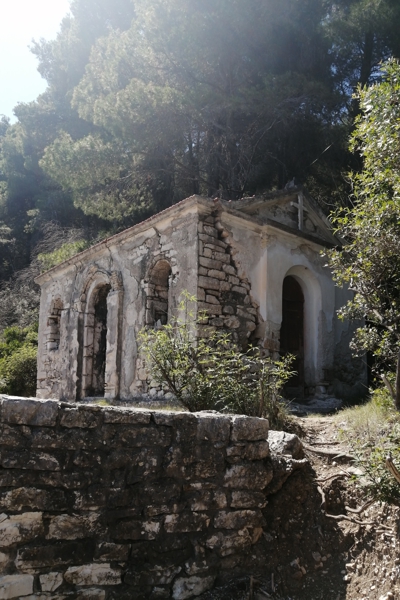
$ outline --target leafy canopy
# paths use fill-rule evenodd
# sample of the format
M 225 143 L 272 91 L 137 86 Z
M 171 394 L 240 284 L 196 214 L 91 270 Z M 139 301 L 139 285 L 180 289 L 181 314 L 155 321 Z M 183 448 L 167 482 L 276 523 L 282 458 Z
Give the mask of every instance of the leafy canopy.
M 0 392 L 12 395 L 33 396 L 36 394 L 37 353 L 37 324 L 25 328 L 21 328 L 17 326 L 6 328 L 3 332 L 0 339 Z
M 349 286 L 354 292 L 354 298 L 342 309 L 342 316 L 355 319 L 365 319 L 365 324 L 358 329 L 354 345 L 360 350 L 373 352 L 377 360 L 377 369 L 385 370 L 397 368 L 397 382 L 393 394 L 396 399 L 396 406 L 400 409 L 400 217 L 400 66 L 397 61 L 391 60 L 384 65 L 385 77 L 383 81 L 368 88 L 359 89 L 357 97 L 362 113 L 357 117 L 355 130 L 352 136 L 351 147 L 353 151 L 360 153 L 363 161 L 363 171 L 351 175 L 353 187 L 353 205 L 335 214 L 337 232 L 344 240 L 343 249 L 330 252 L 330 264 L 337 282 Z

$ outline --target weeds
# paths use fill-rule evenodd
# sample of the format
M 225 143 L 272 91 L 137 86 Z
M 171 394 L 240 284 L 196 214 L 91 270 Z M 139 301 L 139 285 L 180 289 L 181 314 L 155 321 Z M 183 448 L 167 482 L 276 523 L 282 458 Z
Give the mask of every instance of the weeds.
M 379 501 L 383 501 L 400 504 L 400 486 L 387 469 L 385 463 L 387 455 L 391 452 L 395 465 L 400 466 L 400 417 L 398 412 L 394 410 L 392 400 L 389 393 L 386 389 L 379 389 L 372 392 L 370 401 L 361 406 L 350 408 L 343 411 L 337 416 L 340 428 L 340 436 L 349 444 L 356 459 L 356 465 L 362 470 L 362 475 L 358 478 L 358 482 L 363 488 L 367 495 Z

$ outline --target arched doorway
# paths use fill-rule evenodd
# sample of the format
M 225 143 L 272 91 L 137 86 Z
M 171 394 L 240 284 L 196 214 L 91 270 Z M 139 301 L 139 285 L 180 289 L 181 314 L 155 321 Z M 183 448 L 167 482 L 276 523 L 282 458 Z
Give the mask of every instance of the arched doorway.
M 283 284 L 282 297 L 282 321 L 280 335 L 280 354 L 283 356 L 287 354 L 293 354 L 295 358 L 291 368 L 297 373 L 287 383 L 285 387 L 285 392 L 287 396 L 294 397 L 300 399 L 304 397 L 304 297 L 302 287 L 295 278 L 289 275 L 285 277 Z
M 84 359 L 83 396 L 90 397 L 99 396 L 103 397 L 105 392 L 106 349 L 107 343 L 107 297 L 111 289 L 110 284 L 102 284 L 93 291 L 89 308 L 86 318 L 84 337 L 85 342 Z

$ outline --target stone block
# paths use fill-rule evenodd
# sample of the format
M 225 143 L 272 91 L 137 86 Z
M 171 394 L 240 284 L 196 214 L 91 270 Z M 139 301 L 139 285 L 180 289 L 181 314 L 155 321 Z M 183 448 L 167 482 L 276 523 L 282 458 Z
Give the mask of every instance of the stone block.
M 113 561 L 124 562 L 128 560 L 130 549 L 130 544 L 119 544 L 104 542 L 100 542 L 96 547 L 94 556 L 94 560 L 100 562 L 109 562 Z
M 225 305 L 222 310 L 223 314 L 232 315 L 236 314 L 235 313 L 235 309 L 233 306 L 229 305 Z
M 229 276 L 228 277 L 228 281 L 233 285 L 237 286 L 240 282 L 239 278 L 235 276 L 231 275 Z
M 106 596 L 106 591 L 98 588 L 89 588 L 85 589 L 82 589 L 77 591 L 76 600 L 105 600 Z
M 44 452 L 31 452 L 27 450 L 22 450 L 20 451 L 17 450 L 13 451 L 3 451 L 1 454 L 1 466 L 6 469 L 40 470 L 47 471 L 57 471 L 61 470 L 60 464 L 56 457 Z
M 221 261 L 210 258 L 200 256 L 199 259 L 199 263 L 200 267 L 206 268 L 208 273 L 208 270 L 214 270 L 221 271 L 223 263 Z
M 221 327 L 224 325 L 224 321 L 223 319 L 219 317 L 215 317 L 210 320 L 210 325 L 214 327 Z
M 170 445 L 171 441 L 171 430 L 167 427 L 137 427 L 127 425 L 123 427 L 109 424 L 111 425 L 104 425 L 102 429 L 103 433 L 103 439 L 104 445 L 115 447 L 123 447 L 160 446 L 164 447 Z
M 268 436 L 268 440 L 271 452 L 277 454 L 289 455 L 296 459 L 301 459 L 304 455 L 302 442 L 300 440 L 297 435 L 281 431 L 269 431 Z
M 80 407 L 77 409 L 63 409 L 61 413 L 61 418 L 60 422 L 63 427 L 70 428 L 77 428 L 88 429 L 95 428 L 100 425 L 100 414 L 95 411 L 89 410 L 89 407 Z
M 256 324 L 254 322 L 250 321 L 246 321 L 246 330 L 249 332 L 251 332 L 255 330 L 256 328 Z
M 180 573 L 182 569 L 180 566 L 174 565 L 159 565 L 149 565 L 143 568 L 138 567 L 138 570 L 133 569 L 129 570 L 124 579 L 124 582 L 134 586 L 163 585 L 168 585 L 172 582 L 176 575 Z
M 219 247 L 220 248 L 225 249 L 227 246 L 227 244 L 218 239 L 206 234 L 207 233 L 200 233 L 198 238 L 202 241 L 205 246 L 214 245 Z
M 91 513 L 86 516 L 75 516 L 66 514 L 55 516 L 50 518 L 48 533 L 46 537 L 48 539 L 70 540 L 81 539 L 92 536 L 99 531 L 99 523 L 100 515 L 96 513 Z
M 234 465 L 226 471 L 224 479 L 224 486 L 232 489 L 238 489 L 257 490 L 264 489 L 269 484 L 272 479 L 273 475 L 272 465 L 267 465 L 260 462 L 251 463 L 239 465 Z
M 231 418 L 227 416 L 203 413 L 194 413 L 194 415 L 197 420 L 197 441 L 208 441 L 214 443 L 218 442 L 222 445 L 228 444 L 229 440 L 231 423 Z
M 248 314 L 247 309 L 244 309 L 240 307 L 237 307 L 237 315 L 246 319 L 255 320 L 255 317 L 252 315 Z
M 227 448 L 226 453 L 226 460 L 231 464 L 241 464 L 244 460 L 253 461 L 259 461 L 269 457 L 269 447 L 268 442 L 255 442 L 253 443 L 238 443 Z
M 211 589 L 215 581 L 215 577 L 211 576 L 202 577 L 198 576 L 194 576 L 186 578 L 179 578 L 174 582 L 172 594 L 172 598 L 175 600 L 185 600 L 201 594 Z
M 10 556 L 9 554 L 4 552 L 0 552 L 0 573 L 5 572 L 7 566 L 10 561 Z
M 268 436 L 269 426 L 268 420 L 256 417 L 236 416 L 232 418 L 233 423 L 231 437 L 231 441 L 253 441 L 266 440 Z
M 266 497 L 262 492 L 254 491 L 232 491 L 232 497 L 230 505 L 233 508 L 258 508 L 260 509 L 265 507 L 267 503 Z
M 61 586 L 63 582 L 63 572 L 51 572 L 49 573 L 40 575 L 39 577 L 41 589 L 44 592 L 53 592 Z
M 143 481 L 143 478 L 152 477 L 161 472 L 163 460 L 164 452 L 162 448 L 155 447 L 151 448 L 143 448 L 139 453 L 132 456 L 131 465 L 127 474 L 127 481 L 128 485 L 141 481 Z
M 224 320 L 224 325 L 229 329 L 238 329 L 240 326 L 240 321 L 236 316 L 232 315 L 233 316 L 226 317 Z
M 120 408 L 111 408 L 104 411 L 104 423 L 109 423 L 130 424 L 135 425 L 142 424 L 146 424 L 150 423 L 151 417 L 151 412 L 149 411 L 130 409 L 129 410 Z
M 197 289 L 197 300 L 200 301 L 205 301 L 205 299 L 206 293 L 205 295 L 205 290 L 199 287 Z
M 169 587 L 161 587 L 155 586 L 152 591 L 150 596 L 150 600 L 159 600 L 170 599 L 170 591 Z
M 227 281 L 221 281 L 220 284 L 220 291 L 223 292 L 229 292 L 231 289 L 232 285 Z
M 222 268 L 224 272 L 228 274 L 229 275 L 236 276 L 237 273 L 236 268 L 229 264 L 223 264 Z
M 14 489 L 2 494 L 0 498 L 0 508 L 15 511 L 38 509 L 39 510 L 62 510 L 66 508 L 67 504 L 65 493 L 61 490 L 47 490 L 28 487 L 24 487 Z
M 235 292 L 242 295 L 247 295 L 247 290 L 246 288 L 239 285 L 233 285 L 232 290 L 232 292 Z M 229 276 L 230 280 L 232 278 L 233 280 L 233 277 Z
M 220 305 L 205 303 L 207 302 L 198 302 L 198 310 L 201 311 L 205 311 L 210 315 L 221 315 L 222 311 L 222 307 Z
M 153 419 L 156 425 L 161 425 L 177 429 L 187 428 L 188 427 L 193 428 L 197 427 L 197 418 L 195 414 L 184 411 L 180 412 L 174 411 L 154 411 L 153 414 Z
M 141 540 L 153 540 L 157 538 L 161 528 L 161 523 L 158 521 L 148 520 L 150 521 L 143 521 L 143 519 L 138 519 L 136 520 L 124 521 L 111 528 L 111 537 L 117 540 L 130 540 L 134 541 Z
M 17 515 L 12 515 L 8 517 L 4 514 L 0 516 L 0 547 L 6 547 L 18 543 L 24 543 L 32 540 L 44 534 L 42 515 L 42 512 L 27 512 Z
M 118 585 L 122 583 L 121 576 L 121 569 L 111 568 L 109 563 L 102 564 L 95 563 L 78 566 L 69 567 L 64 575 L 64 580 L 71 584 L 81 586 L 95 585 L 108 586 Z
M 220 281 L 217 279 L 205 276 L 199 276 L 198 280 L 198 284 L 200 288 L 214 290 L 220 291 Z
M 237 510 L 231 512 L 225 511 L 221 511 L 214 517 L 214 527 L 217 529 L 235 529 L 240 530 L 246 528 L 262 527 L 265 523 L 264 519 L 260 510 Z
M 190 512 L 192 513 L 174 514 L 166 515 L 164 523 L 164 528 L 167 533 L 184 533 L 204 531 L 208 528 L 210 521 L 210 517 L 206 514 L 202 513 Z
M 226 508 L 227 504 L 227 500 L 226 495 L 222 492 L 210 490 L 199 490 L 190 493 L 187 498 L 187 501 L 192 511 L 197 512 Z
M 9 469 L 0 469 L 0 487 L 18 487 L 22 484 L 26 486 L 38 485 L 42 486 L 59 487 L 66 489 L 79 489 L 89 484 L 95 476 L 95 472 L 84 471 L 78 472 L 58 472 Z
M 208 239 L 202 239 L 204 246 L 210 248 L 214 251 L 222 251 L 226 249 L 227 247 L 227 243 L 221 240 L 219 240 L 215 238 L 208 237 Z M 206 237 L 208 236 L 203 236 Z
M 61 567 L 73 564 L 75 562 L 82 563 L 88 561 L 92 555 L 93 549 L 91 544 L 79 542 L 67 542 L 65 543 L 57 543 L 53 545 L 43 545 L 26 547 L 18 550 L 17 557 L 15 561 L 15 565 L 19 570 L 23 572 L 28 570 Z
M 218 261 L 220 261 L 225 264 L 229 264 L 231 259 L 230 254 L 222 252 L 214 252 L 214 259 Z
M 77 428 L 68 431 L 68 434 L 65 434 L 65 430 L 56 430 L 48 428 L 34 428 L 32 432 L 32 448 L 41 448 L 49 450 L 51 448 L 67 450 L 75 450 L 78 448 L 96 448 L 102 445 L 100 438 L 95 436 L 95 431 L 88 429 L 81 429 Z
M 16 575 L 7 575 L 0 578 L 0 600 L 17 599 L 33 594 L 33 587 L 34 577 L 31 575 L 23 575 L 20 574 Z
M 215 296 L 208 294 L 206 294 L 205 299 L 206 302 L 210 304 L 212 304 L 219 305 L 220 304 L 219 300 Z
M 212 269 L 211 268 L 208 272 L 208 276 L 214 278 L 216 278 L 220 280 L 225 280 L 226 276 L 226 275 L 223 271 Z
M 21 398 L 4 398 L 2 404 L 2 420 L 7 423 L 21 425 L 48 426 L 56 426 L 59 404 L 57 401 L 49 400 L 19 399 Z
M 218 233 L 216 229 L 212 226 L 204 224 L 203 227 L 203 233 L 213 238 L 217 238 L 218 237 Z
M 171 480 L 162 480 L 145 483 L 143 487 L 140 490 L 137 502 L 142 502 L 144 506 L 151 505 L 159 505 L 179 502 L 178 501 L 181 495 L 181 485 Z
M 246 528 L 233 533 L 219 532 L 214 534 L 206 540 L 206 546 L 210 549 L 218 552 L 222 556 L 226 556 L 243 551 L 250 547 L 253 543 L 253 537 Z
M 1 446 L 10 446 L 14 448 L 19 447 L 23 447 L 29 443 L 31 438 L 31 428 L 27 426 L 15 426 L 4 424 L 0 427 L 1 435 Z

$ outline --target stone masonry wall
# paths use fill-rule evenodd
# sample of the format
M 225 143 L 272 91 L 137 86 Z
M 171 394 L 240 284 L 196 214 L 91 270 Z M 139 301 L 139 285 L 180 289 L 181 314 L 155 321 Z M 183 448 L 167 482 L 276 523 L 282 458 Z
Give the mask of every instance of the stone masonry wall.
M 197 294 L 199 310 L 205 310 L 209 318 L 204 328 L 205 334 L 218 329 L 223 329 L 231 333 L 234 341 L 244 348 L 256 330 L 258 322 L 258 305 L 251 297 L 250 293 L 251 287 L 248 279 L 240 276 L 232 254 L 232 248 L 227 242 L 228 233 L 223 229 L 219 214 L 208 216 L 199 222 L 199 246 L 198 289 Z
M 267 440 L 268 422 L 262 419 L 206 413 L 182 413 L 147 411 L 83 404 L 79 405 L 56 401 L 0 397 L 0 598 L 27 598 L 35 600 L 74 598 L 97 600 L 173 598 L 179 600 L 193 597 L 212 587 L 218 577 L 233 576 L 240 560 L 259 539 L 263 531 L 262 509 L 266 503 L 266 488 L 274 475 Z

